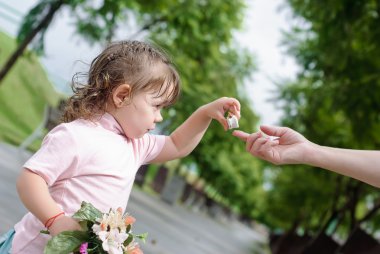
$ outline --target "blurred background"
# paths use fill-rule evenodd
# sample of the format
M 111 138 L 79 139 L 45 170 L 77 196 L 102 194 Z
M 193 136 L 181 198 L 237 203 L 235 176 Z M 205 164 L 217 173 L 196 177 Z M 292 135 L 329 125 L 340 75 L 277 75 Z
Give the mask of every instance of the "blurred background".
M 242 117 L 239 123 L 242 130 L 253 133 L 261 123 L 289 126 L 299 131 L 312 141 L 322 145 L 361 149 L 380 149 L 380 2 L 372 0 L 303 1 L 299 0 L 237 0 L 233 1 L 185 0 L 128 1 L 42 0 L 0 1 L 0 138 L 1 196 L 1 234 L 18 221 L 26 210 L 18 203 L 14 187 L 14 180 L 23 161 L 38 148 L 44 135 L 59 122 L 62 103 L 71 93 L 70 85 L 71 77 L 77 72 L 86 72 L 91 61 L 109 41 L 124 39 L 150 40 L 164 48 L 173 59 L 182 77 L 182 96 L 175 106 L 165 112 L 165 121 L 159 128 L 161 133 L 168 134 L 187 118 L 197 107 L 221 96 L 237 97 L 242 105 Z M 187 158 L 160 165 L 150 165 L 139 170 L 129 208 L 138 219 L 142 231 L 148 231 L 152 237 L 145 247 L 145 253 L 219 253 L 225 251 L 236 253 L 379 253 L 380 195 L 377 189 L 350 178 L 319 169 L 301 165 L 273 166 L 257 159 L 246 153 L 244 144 L 221 129 L 217 123 L 213 123 L 198 147 Z

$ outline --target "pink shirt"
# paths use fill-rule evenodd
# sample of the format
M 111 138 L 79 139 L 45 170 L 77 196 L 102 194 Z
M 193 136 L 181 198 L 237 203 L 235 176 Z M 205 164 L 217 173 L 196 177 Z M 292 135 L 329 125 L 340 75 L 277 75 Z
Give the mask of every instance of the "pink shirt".
M 82 201 L 88 201 L 103 212 L 108 212 L 110 208 L 126 207 L 136 173 L 139 167 L 155 158 L 160 152 L 165 142 L 165 136 L 147 134 L 138 139 L 127 138 L 123 133 L 121 127 L 111 115 L 107 113 L 99 121 L 95 122 L 83 120 L 76 120 L 72 122 L 61 124 L 55 128 L 44 138 L 41 148 L 25 163 L 24 167 L 40 175 L 48 184 L 50 193 L 53 198 L 66 214 L 70 216 L 78 210 Z M 39 233 L 45 227 L 35 216 L 28 212 L 15 227 L 16 233 L 12 245 L 12 253 L 22 253 L 41 254 L 50 236 Z

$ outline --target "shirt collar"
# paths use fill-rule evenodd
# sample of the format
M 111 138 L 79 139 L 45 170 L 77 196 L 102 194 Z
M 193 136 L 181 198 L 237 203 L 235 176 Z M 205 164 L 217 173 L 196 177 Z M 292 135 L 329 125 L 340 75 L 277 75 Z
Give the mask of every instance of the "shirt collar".
M 102 127 L 115 133 L 120 135 L 124 135 L 124 131 L 123 131 L 121 126 L 120 125 L 112 115 L 106 112 L 104 115 L 103 114 L 99 120 L 99 123 Z

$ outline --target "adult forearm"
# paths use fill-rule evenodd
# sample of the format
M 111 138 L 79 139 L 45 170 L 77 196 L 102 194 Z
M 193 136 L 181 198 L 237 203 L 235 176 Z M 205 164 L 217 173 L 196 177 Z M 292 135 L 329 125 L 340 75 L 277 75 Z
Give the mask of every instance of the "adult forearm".
M 17 181 L 17 188 L 19 196 L 21 200 L 27 209 L 33 214 L 44 224 L 48 219 L 62 211 L 55 202 L 50 195 L 47 185 L 43 178 L 36 174 L 26 169 L 24 169 L 19 177 Z
M 189 154 L 199 143 L 206 131 L 208 127 L 212 120 L 212 118 L 207 115 L 204 105 L 195 111 L 191 116 L 170 135 L 170 137 L 176 147 L 180 157 L 183 157 Z
M 377 187 L 380 187 L 380 151 L 369 151 L 345 149 L 336 148 L 321 146 L 313 144 L 313 148 L 309 154 L 305 159 L 307 164 L 326 169 L 357 179 Z

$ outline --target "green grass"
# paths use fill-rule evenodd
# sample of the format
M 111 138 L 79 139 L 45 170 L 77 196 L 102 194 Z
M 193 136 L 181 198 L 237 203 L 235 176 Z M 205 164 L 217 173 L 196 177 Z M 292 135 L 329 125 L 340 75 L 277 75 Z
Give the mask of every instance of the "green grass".
M 26 56 L 20 58 L 13 67 L 5 78 L 0 84 L 0 141 L 10 143 L 16 145 L 20 144 L 24 139 L 30 135 L 41 122 L 43 118 L 43 114 L 45 105 L 56 106 L 62 95 L 55 91 L 44 70 L 38 60 L 37 56 L 29 52 Z M 0 66 L 1 68 L 16 47 L 16 41 L 5 34 L 0 32 Z

